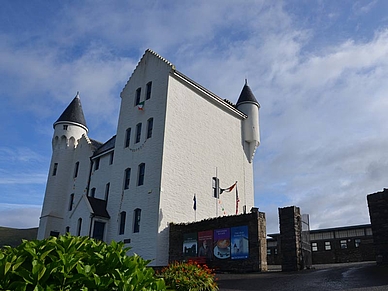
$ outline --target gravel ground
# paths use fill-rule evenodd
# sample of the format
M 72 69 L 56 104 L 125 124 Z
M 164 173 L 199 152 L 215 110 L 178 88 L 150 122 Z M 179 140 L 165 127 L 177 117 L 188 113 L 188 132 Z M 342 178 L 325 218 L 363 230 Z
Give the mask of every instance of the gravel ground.
M 265 291 L 280 290 L 314 291 L 329 290 L 355 290 L 360 291 L 369 290 L 373 291 L 388 290 L 388 266 L 377 266 L 375 262 L 363 262 L 361 263 L 333 264 L 334 265 L 315 265 L 312 269 L 295 272 L 281 272 L 280 266 L 270 266 L 269 271 L 261 273 L 237 274 L 217 274 L 218 282 L 221 291 L 232 291 L 255 290 Z

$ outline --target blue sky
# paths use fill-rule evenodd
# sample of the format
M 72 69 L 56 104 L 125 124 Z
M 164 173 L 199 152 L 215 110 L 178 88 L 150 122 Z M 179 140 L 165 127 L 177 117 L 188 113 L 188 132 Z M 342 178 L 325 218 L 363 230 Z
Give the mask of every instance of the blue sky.
M 255 155 L 255 205 L 267 214 L 268 232 L 277 232 L 278 217 L 277 208 L 293 205 L 300 206 L 303 213 L 309 213 L 312 229 L 369 223 L 366 195 L 387 188 L 388 161 L 387 157 L 388 135 L 386 128 L 388 121 L 388 1 L 227 1 L 32 1 L 4 0 L 0 10 L 0 133 L 3 138 L 0 143 L 0 225 L 22 228 L 38 226 L 51 152 L 52 125 L 79 90 L 91 138 L 106 142 L 115 133 L 120 102 L 119 94 L 145 50 L 149 47 L 176 65 L 177 69 L 223 98 L 236 102 L 246 77 L 261 106 L 261 144 Z

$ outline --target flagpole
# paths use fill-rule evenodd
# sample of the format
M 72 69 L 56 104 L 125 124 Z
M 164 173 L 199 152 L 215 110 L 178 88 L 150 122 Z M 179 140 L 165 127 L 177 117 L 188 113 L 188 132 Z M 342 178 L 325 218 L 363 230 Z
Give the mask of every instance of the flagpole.
M 218 217 L 218 210 L 219 196 L 217 184 L 218 178 L 218 169 L 216 166 L 216 180 L 215 182 L 216 192 L 217 190 L 216 195 L 217 195 L 216 200 L 216 217 Z

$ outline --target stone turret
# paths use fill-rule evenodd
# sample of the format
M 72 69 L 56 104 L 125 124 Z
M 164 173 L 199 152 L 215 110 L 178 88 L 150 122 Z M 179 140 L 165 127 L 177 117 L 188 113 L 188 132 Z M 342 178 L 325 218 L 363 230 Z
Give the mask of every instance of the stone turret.
M 246 80 L 243 88 L 235 107 L 247 115 L 247 118 L 244 120 L 242 125 L 243 129 L 243 139 L 245 152 L 249 161 L 252 162 L 256 149 L 260 143 L 259 115 L 260 104 L 259 104 L 248 85 Z

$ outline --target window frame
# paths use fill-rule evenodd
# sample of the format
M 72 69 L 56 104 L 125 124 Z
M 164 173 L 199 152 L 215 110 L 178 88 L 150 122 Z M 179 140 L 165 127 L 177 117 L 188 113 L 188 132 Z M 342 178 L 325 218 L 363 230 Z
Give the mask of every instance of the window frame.
M 147 122 L 147 134 L 146 138 L 148 139 L 152 137 L 153 125 L 153 119 L 152 117 L 148 119 Z
M 146 100 L 149 100 L 151 98 L 152 86 L 152 81 L 151 81 L 147 83 L 146 86 Z
M 119 231 L 119 235 L 123 235 L 125 232 L 126 217 L 126 213 L 127 212 L 124 211 L 120 212 L 120 216 Z
M 142 123 L 138 123 L 136 126 L 136 131 L 135 144 L 139 143 L 141 139 Z
M 141 210 L 140 208 L 136 208 L 134 211 L 133 229 L 133 233 L 139 233 L 140 231 L 141 212 Z
M 136 89 L 135 94 L 135 106 L 139 105 L 140 104 L 141 96 L 141 87 L 140 87 Z
M 138 173 L 137 182 L 137 186 L 141 186 L 144 185 L 145 169 L 145 163 L 142 163 L 138 165 Z
M 124 178 L 123 189 L 125 190 L 129 189 L 130 184 L 131 168 L 126 168 L 124 172 Z
M 126 131 L 125 142 L 124 147 L 126 148 L 130 146 L 131 132 L 131 128 L 127 128 Z

